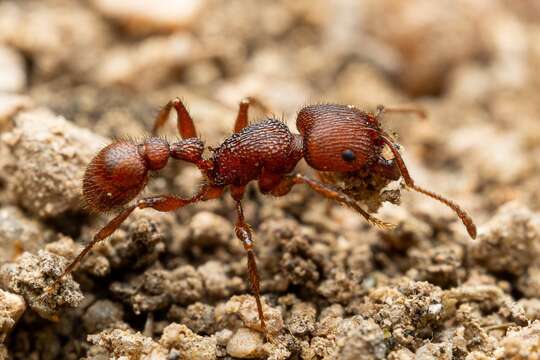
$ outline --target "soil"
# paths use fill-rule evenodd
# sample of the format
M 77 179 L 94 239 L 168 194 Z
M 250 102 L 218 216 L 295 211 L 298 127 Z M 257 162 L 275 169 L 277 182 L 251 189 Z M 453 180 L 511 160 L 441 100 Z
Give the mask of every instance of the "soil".
M 219 0 L 127 1 L 105 0 L 4 0 L 0 4 L 0 359 L 243 359 L 540 359 L 540 96 L 540 7 L 537 1 L 402 0 L 276 1 Z M 369 184 L 345 177 L 338 179 L 356 190 L 361 205 L 397 228 L 384 231 L 370 226 L 361 216 L 300 187 L 281 199 L 264 196 L 252 185 L 244 201 L 246 220 L 253 228 L 269 338 L 263 337 L 249 286 L 243 247 L 234 235 L 235 207 L 230 197 L 190 206 L 174 213 L 137 210 L 112 236 L 96 246 L 71 276 L 66 277 L 53 297 L 42 294 L 112 215 L 88 213 L 82 200 L 81 177 L 92 157 L 115 138 L 144 139 L 159 108 L 177 95 L 186 103 L 207 146 L 215 147 L 231 133 L 239 100 L 255 95 L 294 130 L 297 110 L 308 103 L 336 102 L 374 111 L 378 105 L 419 105 L 429 113 L 425 121 L 409 115 L 386 114 L 383 127 L 396 138 L 415 182 L 452 199 L 470 213 L 478 226 L 478 238 L 470 239 L 458 218 L 438 202 L 407 190 L 402 182 L 382 183 L 374 177 Z M 202 175 L 190 164 L 174 161 L 152 178 L 144 194 L 194 194 Z M 161 133 L 170 141 L 178 137 L 173 119 Z M 302 161 L 297 170 L 313 177 L 318 175 Z M 254 122 L 270 115 L 254 108 L 250 115 Z

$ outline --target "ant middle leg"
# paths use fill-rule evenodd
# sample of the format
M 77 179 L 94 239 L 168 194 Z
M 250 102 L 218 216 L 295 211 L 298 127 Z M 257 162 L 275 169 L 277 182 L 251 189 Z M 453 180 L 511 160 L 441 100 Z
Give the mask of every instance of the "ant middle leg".
M 154 125 L 152 131 L 152 136 L 156 135 L 158 130 L 165 124 L 169 117 L 172 108 L 176 109 L 177 117 L 177 128 L 179 133 L 183 139 L 185 139 L 197 137 L 196 131 L 193 120 L 190 115 L 182 101 L 178 98 L 169 101 L 159 112 L 156 117 L 154 121 Z
M 330 200 L 336 201 L 351 208 L 356 211 L 366 219 L 371 224 L 381 229 L 386 230 L 393 228 L 395 225 L 383 221 L 373 216 L 359 206 L 355 200 L 346 194 L 333 187 L 310 178 L 301 174 L 297 174 L 292 176 L 287 176 L 282 179 L 280 183 L 275 186 L 269 193 L 275 196 L 282 196 L 288 193 L 294 185 L 305 184 L 313 190 Z
M 162 212 L 167 212 L 174 211 L 187 205 L 201 201 L 204 201 L 216 198 L 222 195 L 224 188 L 218 187 L 205 186 L 199 193 L 192 197 L 187 199 L 180 198 L 172 195 L 165 195 L 148 197 L 138 200 L 137 203 L 126 208 L 115 217 L 96 234 L 93 238 L 77 256 L 66 268 L 63 272 L 45 292 L 45 294 L 53 292 L 58 286 L 63 278 L 73 271 L 73 270 L 97 243 L 105 239 L 115 232 L 135 209 L 153 208 L 155 210 Z
M 257 308 L 259 318 L 262 332 L 266 335 L 266 327 L 261 299 L 260 296 L 260 279 L 256 263 L 256 259 L 253 247 L 254 243 L 253 243 L 251 227 L 245 221 L 241 200 L 243 196 L 245 187 L 231 187 L 231 195 L 236 202 L 237 220 L 235 226 L 235 236 L 241 241 L 246 252 L 247 257 L 248 273 L 254 297 L 255 297 Z
M 235 123 L 234 130 L 235 134 L 239 132 L 248 125 L 249 121 L 248 120 L 248 113 L 250 105 L 258 106 L 263 112 L 268 113 L 269 109 L 263 102 L 258 99 L 254 97 L 246 97 L 240 102 L 236 120 Z

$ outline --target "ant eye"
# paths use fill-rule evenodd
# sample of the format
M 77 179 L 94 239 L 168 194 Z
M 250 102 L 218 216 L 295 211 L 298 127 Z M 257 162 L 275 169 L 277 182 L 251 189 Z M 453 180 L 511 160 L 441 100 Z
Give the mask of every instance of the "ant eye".
M 357 159 L 355 154 L 352 150 L 348 149 L 344 151 L 343 151 L 341 155 L 343 160 L 344 160 L 347 162 L 352 162 Z

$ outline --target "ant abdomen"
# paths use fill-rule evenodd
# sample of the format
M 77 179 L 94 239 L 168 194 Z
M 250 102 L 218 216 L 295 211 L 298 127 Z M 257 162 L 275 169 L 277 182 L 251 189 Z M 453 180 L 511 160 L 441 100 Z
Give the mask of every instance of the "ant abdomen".
M 133 143 L 127 140 L 120 140 L 109 145 L 100 151 L 94 158 L 88 166 L 85 173 L 83 181 L 83 197 L 90 211 L 105 212 L 121 206 L 127 203 L 140 193 L 147 183 L 149 170 L 147 163 L 139 150 L 140 146 Z

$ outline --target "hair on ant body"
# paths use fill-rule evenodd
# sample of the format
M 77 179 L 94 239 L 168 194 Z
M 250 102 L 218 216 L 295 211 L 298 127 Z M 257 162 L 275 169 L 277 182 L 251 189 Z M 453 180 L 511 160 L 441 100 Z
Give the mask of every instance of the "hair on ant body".
M 384 109 L 381 105 L 374 114 L 349 106 L 334 104 L 307 105 L 298 112 L 296 123 L 299 133 L 292 133 L 282 121 L 272 117 L 248 126 L 248 110 L 250 105 L 264 106 L 254 98 L 246 98 L 240 103 L 233 134 L 223 141 L 208 159 L 203 157 L 204 143 L 197 135 L 194 123 L 181 100 L 177 98 L 167 103 L 157 116 L 151 137 L 139 143 L 123 140 L 116 141 L 101 150 L 87 167 L 83 182 L 83 195 L 88 207 L 95 212 L 108 212 L 119 209 L 118 214 L 94 236 L 92 240 L 71 263 L 47 291 L 52 293 L 64 276 L 70 273 L 95 244 L 111 235 L 134 210 L 148 208 L 164 212 L 175 211 L 187 205 L 221 197 L 227 187 L 235 201 L 237 216 L 234 232 L 246 251 L 250 281 L 256 301 L 262 331 L 266 332 L 265 321 L 260 296 L 260 288 L 251 228 L 244 220 L 242 201 L 248 182 L 257 181 L 261 193 L 283 197 L 296 185 L 303 184 L 325 197 L 352 208 L 372 224 L 382 229 L 388 229 L 393 226 L 375 217 L 361 207 L 355 199 L 341 189 L 292 171 L 303 157 L 310 167 L 325 174 L 347 174 L 359 171 L 378 176 L 388 183 L 402 178 L 407 187 L 441 202 L 451 208 L 461 220 L 472 238 L 476 237 L 476 227 L 470 216 L 456 204 L 440 195 L 418 186 L 412 179 L 395 143 L 382 128 L 380 122 L 384 112 L 413 113 L 424 116 L 423 111 L 413 108 L 400 108 Z M 170 159 L 187 161 L 198 167 L 206 179 L 199 192 L 190 198 L 183 198 L 173 195 L 162 195 L 146 197 L 129 204 L 146 186 L 150 173 L 166 166 Z M 181 140 L 171 143 L 156 136 L 157 131 L 164 125 L 173 107 L 177 114 L 177 125 Z M 385 159 L 381 153 L 386 146 L 393 155 L 393 159 Z

